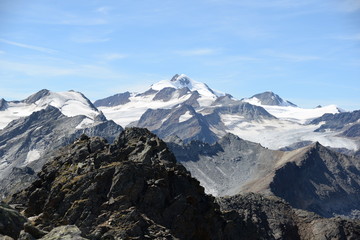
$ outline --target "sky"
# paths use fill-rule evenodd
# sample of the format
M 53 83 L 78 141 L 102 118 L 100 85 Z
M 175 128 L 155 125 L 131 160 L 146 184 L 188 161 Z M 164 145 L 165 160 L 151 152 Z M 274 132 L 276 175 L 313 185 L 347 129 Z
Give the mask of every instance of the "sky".
M 319 105 L 335 104 L 346 110 L 360 109 L 360 0 L 191 0 L 174 1 L 166 0 L 75 0 L 0 0 L 0 97 L 9 100 L 20 100 L 42 89 L 57 91 L 77 90 L 83 93 L 92 101 L 127 91 L 142 92 L 154 83 L 182 73 L 197 81 L 204 82 L 212 89 L 228 93 L 239 99 L 266 91 L 272 91 L 299 106 L 309 108 Z

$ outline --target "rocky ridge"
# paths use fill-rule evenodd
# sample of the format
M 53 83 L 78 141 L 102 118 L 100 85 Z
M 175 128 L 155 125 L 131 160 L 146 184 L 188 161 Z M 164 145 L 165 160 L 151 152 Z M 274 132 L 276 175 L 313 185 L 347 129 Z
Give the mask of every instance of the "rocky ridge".
M 125 238 L 138 237 L 142 239 L 173 239 L 174 237 L 182 239 L 221 239 L 221 230 L 224 223 L 219 210 L 212 197 L 204 195 L 202 188 L 195 179 L 191 178 L 188 172 L 182 166 L 177 164 L 174 156 L 167 148 L 165 143 L 147 130 L 143 129 L 126 129 L 119 137 L 113 145 L 109 145 L 102 137 L 90 138 L 83 136 L 73 144 L 61 150 L 53 160 L 45 164 L 39 175 L 39 180 L 35 181 L 28 189 L 14 196 L 12 202 L 25 204 L 25 216 L 36 218 L 35 224 L 43 230 L 48 231 L 60 225 L 76 224 L 85 236 L 96 240 L 108 236 L 117 238 Z
M 99 116 L 94 123 L 82 128 L 78 128 L 87 117 L 82 115 L 71 117 L 67 117 L 60 112 L 60 110 L 52 106 L 48 106 L 47 108 L 33 113 L 29 116 L 12 121 L 9 125 L 0 131 L 0 198 L 4 198 L 10 194 L 15 192 L 27 186 L 36 179 L 36 172 L 40 171 L 42 167 L 49 157 L 50 152 L 56 149 L 72 142 L 83 133 L 93 136 L 97 135 L 106 137 L 111 143 L 122 129 L 122 128 L 113 122 L 106 120 L 106 118 Z
M 312 144 L 303 148 L 287 152 L 270 150 L 258 144 L 244 140 L 232 134 L 228 134 L 213 145 L 195 141 L 186 144 L 177 138 L 169 139 L 168 145 L 174 153 L 178 161 L 182 163 L 201 183 L 205 188 L 206 192 L 215 196 L 235 195 L 239 193 L 254 192 L 281 197 L 297 208 L 315 212 L 325 217 L 330 217 L 336 215 L 343 215 L 358 218 L 358 209 L 360 209 L 360 166 L 357 158 L 335 152 L 317 143 Z
M 0 227 L 0 234 L 10 236 L 16 239 L 151 239 L 289 239 L 324 239 L 328 237 L 335 239 L 355 239 L 360 236 L 360 222 L 340 219 L 324 219 L 311 213 L 295 210 L 282 200 L 257 194 L 219 198 L 216 203 L 214 198 L 204 194 L 204 190 L 185 168 L 178 164 L 164 142 L 145 129 L 131 128 L 122 132 L 114 144 L 108 144 L 104 138 L 82 136 L 72 144 L 57 152 L 43 167 L 38 179 L 30 187 L 19 193 L 14 195 L 10 203 L 21 209 L 28 219 L 16 215 L 22 222 L 16 226 L 8 227 L 15 231 L 11 235 Z M 9 212 L 17 212 L 6 206 L 6 213 L 0 211 L 0 217 Z

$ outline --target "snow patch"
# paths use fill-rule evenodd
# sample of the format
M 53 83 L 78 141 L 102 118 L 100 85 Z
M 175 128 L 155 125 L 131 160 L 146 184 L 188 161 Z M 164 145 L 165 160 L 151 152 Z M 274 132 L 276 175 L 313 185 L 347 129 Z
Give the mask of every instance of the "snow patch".
M 241 117 L 229 114 L 221 114 L 220 116 L 226 127 L 226 131 L 234 134 L 246 140 L 259 143 L 263 146 L 274 150 L 291 145 L 291 144 L 303 141 L 308 141 L 319 142 L 323 145 L 335 148 L 346 148 L 352 150 L 356 150 L 360 147 L 358 143 L 354 140 L 337 136 L 339 132 L 313 132 L 322 125 L 321 124 L 315 125 L 304 125 L 291 121 L 281 119 L 277 119 L 249 122 L 243 121 Z
M 93 120 L 99 113 L 83 95 L 78 92 L 70 91 L 68 92 L 51 92 L 34 103 L 30 104 L 23 102 L 8 102 L 8 108 L 3 111 L 0 111 L 0 129 L 4 128 L 12 121 L 18 119 L 22 117 L 26 117 L 30 115 L 34 112 L 42 110 L 49 106 L 49 105 L 57 108 L 66 116 L 71 117 L 79 115 L 84 115 Z
M 94 120 L 87 118 L 86 118 L 80 122 L 75 128 L 76 129 L 82 129 L 90 126 L 94 124 Z
M 191 113 L 189 112 L 191 111 L 188 111 L 186 112 L 182 115 L 179 117 L 179 123 L 184 122 L 192 118 L 193 117 Z
M 41 155 L 39 151 L 37 150 L 30 150 L 27 155 L 27 157 L 24 163 L 24 165 L 26 165 L 30 163 L 39 159 Z
M 277 118 L 303 124 L 307 123 L 314 119 L 322 116 L 327 113 L 335 114 L 340 112 L 338 107 L 335 105 L 330 105 L 322 107 L 310 109 L 306 109 L 298 107 L 290 106 L 278 106 L 262 105 L 259 99 L 255 98 L 241 100 L 250 104 L 263 107 L 264 109 Z

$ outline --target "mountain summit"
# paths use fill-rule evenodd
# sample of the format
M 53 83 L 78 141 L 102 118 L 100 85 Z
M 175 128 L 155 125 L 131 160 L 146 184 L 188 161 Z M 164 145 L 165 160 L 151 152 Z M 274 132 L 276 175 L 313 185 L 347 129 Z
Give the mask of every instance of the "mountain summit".
M 158 91 L 168 87 L 177 89 L 188 88 L 191 92 L 198 91 L 199 94 L 204 96 L 215 97 L 223 96 L 225 94 L 218 92 L 217 92 L 211 89 L 204 83 L 198 82 L 191 79 L 187 76 L 184 74 L 177 74 L 173 76 L 171 80 L 163 80 L 156 83 L 151 86 L 151 89 L 156 90 Z
M 280 106 L 288 106 L 297 107 L 297 106 L 289 101 L 283 99 L 279 96 L 276 94 L 270 91 L 265 91 L 267 92 L 260 93 L 253 96 L 249 99 L 246 100 L 250 103 L 255 102 L 262 104 L 261 105 Z
M 44 89 L 36 93 L 23 100 L 19 101 L 10 101 L 0 100 L 0 129 L 5 128 L 11 121 L 16 120 L 22 117 L 26 117 L 37 111 L 43 110 L 50 106 L 54 107 L 60 110 L 62 114 L 68 117 L 72 117 L 82 115 L 86 116 L 87 120 L 85 121 L 88 123 L 92 123 L 99 117 L 103 117 L 102 113 L 93 105 L 89 99 L 85 97 L 82 93 L 70 90 L 65 92 L 54 92 Z

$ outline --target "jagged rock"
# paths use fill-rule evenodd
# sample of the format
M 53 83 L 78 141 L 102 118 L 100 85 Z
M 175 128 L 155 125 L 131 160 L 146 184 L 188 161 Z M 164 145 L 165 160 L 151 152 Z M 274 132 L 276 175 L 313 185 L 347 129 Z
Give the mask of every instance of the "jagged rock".
M 2 98 L 0 100 L 0 111 L 2 111 L 6 109 L 8 105 L 6 100 Z
M 177 91 L 176 90 L 175 88 L 167 87 L 161 90 L 155 95 L 153 99 L 154 101 L 159 100 L 161 100 L 165 102 L 168 101 L 172 98 L 173 93 Z
M 252 193 L 251 194 L 239 195 L 228 197 L 219 198 L 218 202 L 225 213 L 227 220 L 232 222 L 237 226 L 242 225 L 247 227 L 245 233 L 247 239 L 271 239 L 314 240 L 337 239 L 360 239 L 360 220 L 347 220 L 339 218 L 322 218 L 316 214 L 305 211 L 292 208 L 289 204 L 277 197 L 269 197 Z
M 24 223 L 27 221 L 25 217 L 21 216 L 17 211 L 6 204 L 2 202 L 0 202 L 0 239 L 6 239 L 6 236 L 11 237 L 15 239 L 17 239 L 20 233 L 20 232 L 23 228 Z M 5 235 L 2 238 L 1 235 Z
M 47 234 L 43 237 L 39 239 L 42 240 L 84 240 L 87 238 L 83 238 L 81 235 L 81 232 L 78 227 L 77 227 L 73 225 L 67 225 L 65 226 L 60 226 L 53 229 Z
M 10 237 L 5 235 L 5 236 L 0 234 L 0 240 L 14 240 L 14 239 Z
M 49 95 L 50 93 L 50 91 L 46 89 L 43 89 L 38 92 L 30 96 L 24 100 L 22 101 L 29 104 L 30 104 L 34 103 L 45 96 Z
M 289 204 L 276 197 L 268 197 L 257 194 L 238 195 L 218 199 L 216 204 L 214 197 L 204 195 L 204 190 L 194 178 L 179 164 L 164 142 L 146 129 L 132 128 L 123 131 L 113 144 L 108 144 L 104 138 L 82 135 L 77 141 L 54 154 L 53 159 L 44 165 L 38 179 L 30 187 L 19 193 L 14 195 L 11 201 L 24 209 L 24 213 L 29 219 L 20 235 L 20 239 L 29 240 L 33 238 L 50 239 L 197 239 L 298 239 L 304 240 L 331 239 L 357 239 L 360 235 L 360 222 L 338 218 L 326 219 L 305 211 L 293 209 Z M 252 144 L 229 135 L 221 142 L 235 142 L 240 145 Z
M 109 107 L 113 106 L 122 105 L 127 103 L 131 101 L 129 99 L 131 95 L 130 92 L 126 92 L 124 93 L 116 94 L 112 96 L 99 100 L 95 101 L 94 104 L 95 107 L 101 107 L 99 106 Z
M 239 193 L 255 192 L 278 196 L 286 200 L 294 207 L 315 212 L 324 217 L 331 217 L 337 215 L 352 217 L 358 216 L 356 211 L 360 209 L 360 168 L 358 159 L 335 152 L 317 143 L 312 144 L 306 147 L 292 151 L 286 152 L 269 150 L 258 144 L 247 141 L 231 134 L 227 134 L 215 144 L 211 145 L 196 141 L 186 144 L 180 143 L 167 143 L 176 157 L 201 183 L 205 188 L 206 192 L 215 196 L 235 195 Z
M 4 199 L 11 194 L 28 186 L 37 178 L 35 172 L 38 172 L 49 157 L 48 153 L 60 147 L 72 142 L 83 133 L 85 133 L 91 136 L 97 135 L 106 137 L 111 143 L 115 138 L 123 129 L 112 121 L 99 121 L 86 128 L 78 129 L 77 126 L 86 119 L 86 116 L 65 117 L 58 109 L 49 105 L 46 109 L 33 113 L 27 117 L 12 121 L 7 127 L 0 131 L 0 198 Z
M 288 162 L 276 170 L 270 186 L 271 191 L 276 195 L 284 199 L 294 207 L 311 211 L 326 217 L 331 217 L 335 215 L 342 215 L 351 216 L 353 210 L 358 210 L 360 207 L 360 169 L 358 163 L 358 159 L 338 153 L 324 147 L 317 142 L 309 147 L 305 148 L 302 154 L 299 155 L 297 160 Z
M 211 143 L 215 142 L 217 139 L 216 135 L 210 130 L 209 125 L 205 119 L 202 115 L 196 112 L 192 106 L 185 104 L 183 104 L 173 109 L 148 109 L 141 117 L 137 124 L 137 127 L 145 127 L 147 128 L 160 137 L 163 138 L 170 136 L 176 135 L 181 138 L 184 142 L 188 142 L 192 140 L 198 140 Z
M 204 190 L 195 179 L 191 178 L 189 173 L 181 165 L 177 164 L 174 156 L 167 148 L 165 143 L 145 129 L 132 128 L 124 131 L 113 145 L 109 145 L 104 139 L 99 137 L 91 138 L 82 137 L 73 144 L 62 149 L 52 160 L 45 164 L 39 175 L 39 180 L 35 181 L 28 189 L 14 196 L 12 202 L 25 204 L 25 214 L 29 217 L 37 216 L 36 227 L 48 231 L 58 226 L 65 225 L 76 225 L 87 238 L 98 239 L 107 237 L 124 238 L 139 237 L 143 239 L 149 238 L 154 239 L 222 239 L 224 235 L 222 230 L 225 223 L 213 198 L 204 194 Z
M 357 129 L 359 128 L 356 123 L 360 118 L 360 110 L 355 110 L 357 111 L 349 112 L 342 112 L 335 114 L 331 114 L 329 113 L 322 116 L 318 118 L 312 120 L 309 124 L 318 124 L 324 122 L 319 128 L 314 131 L 318 132 L 323 132 L 329 130 L 344 130 L 344 131 L 343 135 L 349 137 L 360 137 L 360 131 Z M 352 129 L 350 128 L 353 127 Z

